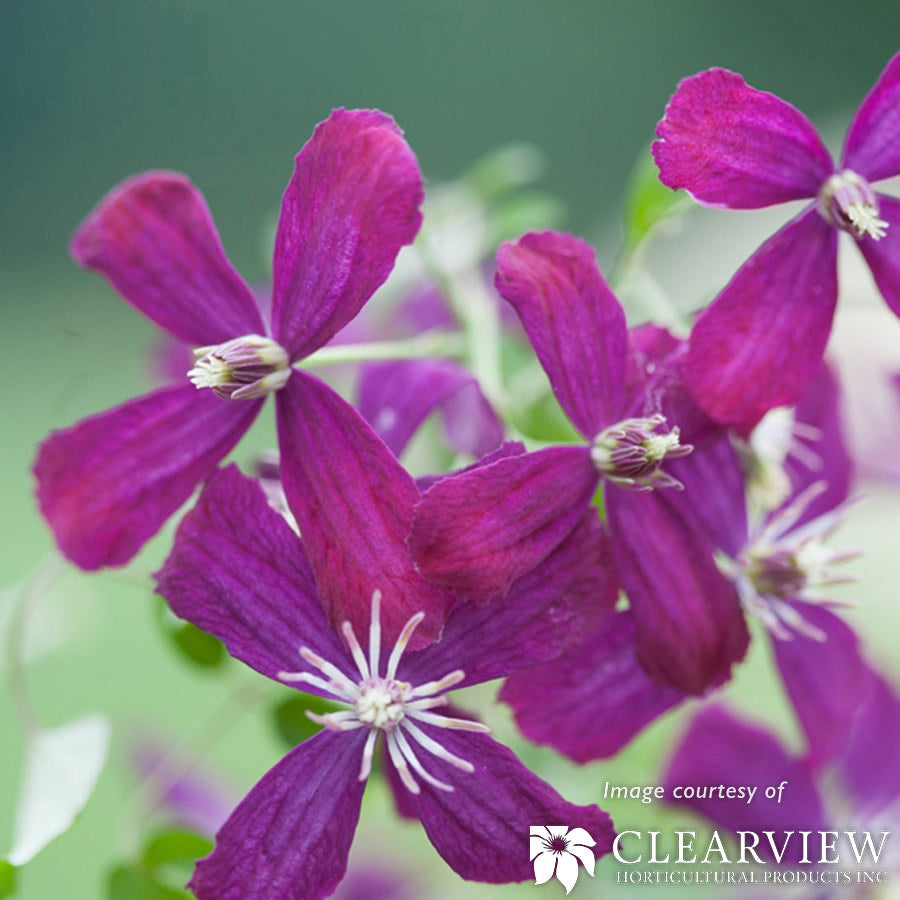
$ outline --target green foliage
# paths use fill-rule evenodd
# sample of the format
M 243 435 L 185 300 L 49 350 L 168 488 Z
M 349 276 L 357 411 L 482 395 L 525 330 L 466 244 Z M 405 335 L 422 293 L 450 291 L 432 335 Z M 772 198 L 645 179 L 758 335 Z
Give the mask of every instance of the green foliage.
M 291 748 L 315 734 L 321 728 L 306 716 L 307 710 L 320 715 L 342 708 L 331 702 L 316 696 L 303 693 L 297 693 L 280 702 L 273 708 L 273 717 L 277 732 L 286 745 Z
M 159 883 L 152 872 L 138 865 L 124 865 L 115 867 L 110 874 L 107 885 L 107 900 L 181 900 L 190 896 L 183 890 L 171 888 Z
M 16 867 L 4 860 L 0 860 L 0 898 L 11 896 L 15 892 L 16 886 Z
M 196 859 L 208 855 L 213 847 L 213 843 L 206 837 L 184 829 L 161 832 L 153 836 L 144 847 L 143 862 L 146 867 L 151 869 L 162 865 L 176 863 L 193 863 Z
M 672 220 L 681 210 L 685 204 L 686 194 L 682 191 L 674 191 L 662 184 L 658 176 L 658 172 L 650 152 L 642 153 L 632 171 L 625 197 L 624 212 L 626 236 L 625 241 L 625 253 L 630 254 L 638 245 L 642 243 L 653 229 L 662 222 Z
M 164 632 L 180 655 L 196 666 L 210 669 L 219 667 L 227 660 L 228 655 L 224 646 L 220 640 L 195 626 L 178 618 L 169 609 L 160 597 L 160 614 L 159 621 Z

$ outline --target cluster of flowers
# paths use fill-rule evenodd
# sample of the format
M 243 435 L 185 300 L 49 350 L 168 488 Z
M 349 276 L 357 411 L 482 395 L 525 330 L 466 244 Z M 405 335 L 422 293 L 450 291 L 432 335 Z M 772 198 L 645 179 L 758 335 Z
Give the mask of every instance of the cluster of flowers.
M 476 720 L 450 706 L 446 691 L 498 678 L 521 732 L 579 762 L 609 757 L 665 711 L 723 685 L 748 651 L 748 615 L 766 625 L 781 675 L 809 740 L 803 767 L 765 736 L 711 706 L 692 729 L 672 768 L 715 770 L 780 763 L 806 773 L 808 804 L 817 803 L 816 774 L 840 761 L 850 794 L 884 807 L 900 796 L 897 778 L 876 781 L 859 759 L 900 760 L 879 730 L 897 722 L 898 696 L 862 659 L 850 628 L 820 603 L 817 588 L 842 581 L 834 566 L 849 556 L 825 548 L 850 492 L 850 462 L 840 431 L 837 382 L 822 360 L 837 296 L 837 232 L 850 233 L 893 312 L 900 313 L 900 202 L 874 193 L 869 183 L 900 173 L 900 54 L 891 61 L 854 118 L 837 168 L 809 121 L 791 105 L 718 68 L 683 80 L 665 112 L 653 150 L 663 183 L 709 204 L 748 209 L 808 197 L 810 206 L 754 253 L 683 339 L 652 323 L 630 328 L 587 243 L 567 234 L 543 230 L 499 246 L 495 288 L 517 315 L 580 442 L 531 450 L 503 436 L 503 425 L 469 373 L 448 359 L 403 360 L 371 367 L 358 409 L 298 365 L 333 339 L 387 279 L 399 250 L 419 232 L 424 188 L 416 160 L 393 120 L 380 112 L 335 110 L 300 151 L 281 205 L 270 300 L 260 304 L 226 258 L 203 198 L 184 176 L 156 171 L 123 182 L 87 217 L 71 244 L 75 260 L 107 277 L 128 302 L 194 351 L 188 378 L 49 436 L 35 460 L 39 505 L 65 555 L 85 570 L 127 563 L 202 483 L 196 505 L 180 522 L 172 551 L 157 576 L 158 590 L 176 614 L 221 639 L 232 655 L 271 679 L 342 704 L 342 709 L 313 717 L 324 727 L 265 774 L 219 830 L 213 853 L 198 863 L 189 886 L 199 898 L 326 897 L 342 879 L 366 780 L 377 764 L 391 781 L 400 814 L 420 819 L 436 850 L 461 877 L 496 883 L 530 879 L 529 825 L 576 825 L 598 856 L 610 851 L 616 831 L 597 806 L 574 806 L 529 771 Z M 423 418 L 442 408 L 451 443 L 479 457 L 467 469 L 415 480 L 397 458 Z M 279 465 L 264 484 L 221 462 L 251 425 L 270 393 L 275 395 Z

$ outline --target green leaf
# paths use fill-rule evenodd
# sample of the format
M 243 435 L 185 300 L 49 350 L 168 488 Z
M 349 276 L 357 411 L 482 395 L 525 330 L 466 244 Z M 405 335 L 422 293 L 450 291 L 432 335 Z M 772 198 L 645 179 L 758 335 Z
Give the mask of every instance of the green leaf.
M 658 176 L 658 170 L 648 150 L 641 155 L 632 172 L 626 192 L 625 207 L 626 253 L 633 251 L 659 223 L 673 219 L 686 205 L 686 194 L 682 191 L 674 191 L 662 184 Z
M 228 658 L 227 651 L 220 640 L 174 615 L 160 597 L 160 624 L 167 636 L 180 654 L 193 664 L 206 668 L 214 668 L 223 664 Z
M 15 892 L 16 886 L 16 867 L 4 860 L 0 860 L 0 898 L 11 896 Z
M 136 865 L 123 865 L 115 868 L 110 874 L 107 885 L 107 900 L 181 900 L 190 896 L 187 892 L 162 885 L 155 880 L 152 873 L 147 870 Z
M 108 720 L 98 715 L 90 715 L 55 728 L 38 730 L 30 736 L 26 753 L 25 774 L 20 792 L 13 831 L 13 847 L 8 856 L 10 863 L 20 866 L 29 861 L 49 843 L 68 829 L 89 800 L 105 763 L 109 749 L 111 730 Z
M 522 143 L 516 143 L 499 147 L 482 157 L 468 170 L 463 179 L 485 200 L 496 198 L 516 189 L 532 183 L 540 177 L 546 167 L 546 160 L 541 150 L 533 145 Z
M 278 734 L 288 747 L 293 747 L 312 736 L 320 729 L 319 725 L 311 721 L 306 715 L 307 710 L 320 715 L 343 708 L 323 698 L 303 693 L 296 694 L 280 702 L 273 709 L 274 721 Z
M 206 837 L 187 830 L 172 830 L 161 832 L 153 836 L 146 845 L 143 854 L 143 862 L 146 867 L 151 869 L 164 864 L 188 862 L 192 863 L 199 858 L 208 855 L 213 847 L 213 842 Z

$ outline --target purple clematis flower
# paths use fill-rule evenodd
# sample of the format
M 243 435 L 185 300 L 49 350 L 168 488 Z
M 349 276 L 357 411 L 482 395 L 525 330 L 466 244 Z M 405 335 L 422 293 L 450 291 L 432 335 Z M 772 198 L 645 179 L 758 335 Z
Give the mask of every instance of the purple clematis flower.
M 865 832 L 870 832 L 880 869 L 896 867 L 900 861 L 887 836 L 897 827 L 900 810 L 900 745 L 900 698 L 888 682 L 859 656 L 859 669 L 864 678 L 861 692 L 855 697 L 851 715 L 846 723 L 846 739 L 838 753 L 812 767 L 808 756 L 795 757 L 767 730 L 747 722 L 719 706 L 709 706 L 695 716 L 669 764 L 665 782 L 669 789 L 686 784 L 767 785 L 788 782 L 781 802 L 757 796 L 753 802 L 715 798 L 683 800 L 680 805 L 687 806 L 733 834 L 742 830 L 761 835 L 757 851 L 762 859 L 786 866 L 819 862 L 817 852 L 804 857 L 800 833 L 836 829 L 841 840 L 845 831 L 857 829 L 856 846 L 861 846 Z M 837 888 L 826 897 L 845 896 L 843 889 Z M 761 836 L 773 831 L 773 842 Z M 806 711 L 815 716 L 814 707 Z
M 756 251 L 693 326 L 686 376 L 699 404 L 717 421 L 752 424 L 770 408 L 796 402 L 815 375 L 830 333 L 837 296 L 837 232 L 851 233 L 890 309 L 900 316 L 900 201 L 874 192 L 870 184 L 900 173 L 897 133 L 900 116 L 900 54 L 894 56 L 859 108 L 847 134 L 839 165 L 835 167 L 817 131 L 803 114 L 777 96 L 749 87 L 739 74 L 716 68 L 683 80 L 668 105 L 652 149 L 663 183 L 673 188 L 685 188 L 701 203 L 740 209 L 759 208 L 786 201 L 812 198 L 812 203 Z
M 856 554 L 832 551 L 824 541 L 839 523 L 850 488 L 850 462 L 841 436 L 838 385 L 825 366 L 795 411 L 780 410 L 776 425 L 764 420 L 738 455 L 726 437 L 674 464 L 672 469 L 685 484 L 685 492 L 641 496 L 642 514 L 625 520 L 613 543 L 620 558 L 622 543 L 640 552 L 640 522 L 654 522 L 655 532 L 669 544 L 690 533 L 689 550 L 696 571 L 706 571 L 714 558 L 719 572 L 694 581 L 692 591 L 709 599 L 693 599 L 693 606 L 730 613 L 709 621 L 724 633 L 740 634 L 730 616 L 753 615 L 767 627 L 783 683 L 800 710 L 806 695 L 818 711 L 808 725 L 816 752 L 847 731 L 845 719 L 858 687 L 856 637 L 840 619 L 818 604 L 833 602 L 820 589 L 848 580 L 835 567 Z M 563 657 L 507 678 L 499 698 L 512 706 L 520 730 L 533 741 L 549 745 L 579 762 L 612 756 L 646 726 L 687 699 L 685 691 L 652 674 L 639 631 L 641 606 L 633 604 L 633 587 L 628 586 L 632 607 L 603 620 Z M 749 523 L 744 480 L 766 486 L 756 494 L 770 497 L 786 481 L 787 494 L 778 494 L 777 508 Z M 669 570 L 658 564 L 656 584 L 662 594 L 670 593 L 668 578 L 676 584 L 687 582 L 687 575 L 673 580 Z M 659 626 L 653 634 L 660 643 L 667 632 Z M 685 627 L 677 618 L 667 629 Z
M 456 601 L 453 595 L 422 580 L 405 544 L 418 492 L 413 481 L 354 409 L 318 380 L 299 371 L 277 399 L 287 407 L 279 419 L 285 494 L 304 537 L 303 542 L 268 504 L 260 487 L 230 466 L 212 477 L 178 530 L 173 551 L 158 576 L 158 588 L 176 613 L 221 638 L 232 654 L 266 676 L 345 703 L 348 709 L 319 718 L 325 729 L 293 750 L 256 785 L 219 832 L 214 854 L 199 863 L 190 886 L 201 899 L 318 898 L 331 893 L 342 876 L 376 746 L 381 742 L 396 778 L 404 785 L 410 810 L 420 819 L 437 850 L 461 877 L 498 883 L 532 878 L 527 831 L 535 822 L 583 827 L 597 842 L 598 854 L 610 850 L 614 831 L 607 815 L 595 807 L 573 807 L 521 765 L 512 753 L 487 737 L 483 724 L 441 713 L 445 690 L 503 676 L 536 660 L 556 657 L 594 619 L 611 611 L 617 592 L 606 540 L 594 516 L 588 516 L 540 567 L 514 584 L 506 597 L 484 607 Z M 309 411 L 308 417 L 290 415 L 297 404 Z
M 129 179 L 114 189 L 79 227 L 71 246 L 76 261 L 106 276 L 128 302 L 175 337 L 197 348 L 188 381 L 159 390 L 53 434 L 41 446 L 34 467 L 39 505 L 65 555 L 84 569 L 127 563 L 234 446 L 259 413 L 265 394 L 282 390 L 291 377 L 293 364 L 322 346 L 353 317 L 388 276 L 400 247 L 413 241 L 421 220 L 422 182 L 417 162 L 391 117 L 375 110 L 334 110 L 296 157 L 294 172 L 284 195 L 275 246 L 271 333 L 267 329 L 253 295 L 226 258 L 202 195 L 183 175 L 156 171 Z
M 500 245 L 497 287 L 519 314 L 558 399 L 586 443 L 552 447 L 505 458 L 441 482 L 426 492 L 418 506 L 410 546 L 425 578 L 477 602 L 505 593 L 513 581 L 546 557 L 590 506 L 601 479 L 611 484 L 604 497 L 618 571 L 631 604 L 642 663 L 656 680 L 696 694 L 725 679 L 733 663 L 743 657 L 748 638 L 742 616 L 732 602 L 732 591 L 709 554 L 697 552 L 697 527 L 664 499 L 652 504 L 647 498 L 674 495 L 678 491 L 652 491 L 653 487 L 681 487 L 676 473 L 684 465 L 702 472 L 721 453 L 733 455 L 724 432 L 693 405 L 679 381 L 680 343 L 660 329 L 644 328 L 628 334 L 623 310 L 601 275 L 591 247 L 569 235 L 546 232 L 525 235 L 518 243 Z M 679 423 L 697 450 L 680 442 Z

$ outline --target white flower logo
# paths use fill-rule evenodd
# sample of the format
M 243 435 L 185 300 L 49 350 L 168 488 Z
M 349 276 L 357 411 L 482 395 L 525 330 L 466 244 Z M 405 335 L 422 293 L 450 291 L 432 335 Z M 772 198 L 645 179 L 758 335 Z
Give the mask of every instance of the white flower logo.
M 594 876 L 595 858 L 591 848 L 597 843 L 584 828 L 576 828 L 569 830 L 568 826 L 550 826 L 530 826 L 530 857 L 534 864 L 534 869 L 537 885 L 546 883 L 555 875 L 558 881 L 565 886 L 568 895 L 578 880 L 579 860 L 590 875 Z

